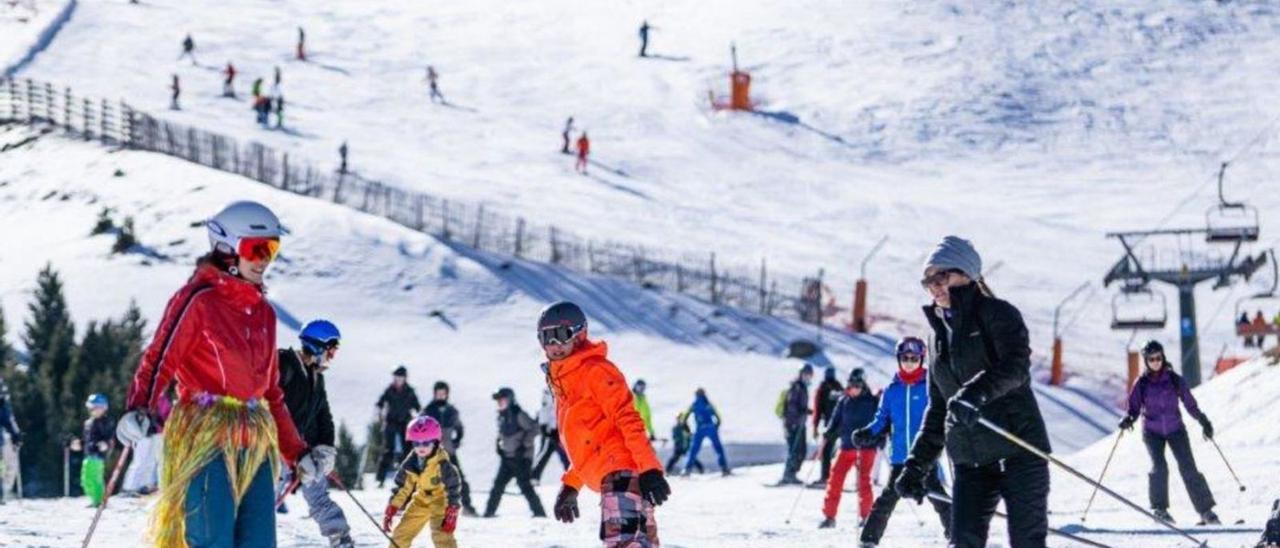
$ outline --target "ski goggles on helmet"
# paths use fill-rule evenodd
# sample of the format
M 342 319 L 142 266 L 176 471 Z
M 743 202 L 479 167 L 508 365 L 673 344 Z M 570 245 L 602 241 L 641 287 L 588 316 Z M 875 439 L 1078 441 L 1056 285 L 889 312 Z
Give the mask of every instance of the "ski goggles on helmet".
M 237 252 L 238 256 L 245 259 L 253 262 L 274 261 L 280 249 L 280 241 L 278 237 L 255 237 L 253 238 L 243 238 L 239 240 Z
M 558 325 L 545 327 L 540 329 L 538 335 L 539 342 L 544 346 L 566 344 L 572 341 L 583 329 L 584 325 Z
M 410 441 L 411 445 L 416 448 L 419 447 L 430 447 L 436 444 L 438 442 L 435 440 L 429 440 L 427 441 Z

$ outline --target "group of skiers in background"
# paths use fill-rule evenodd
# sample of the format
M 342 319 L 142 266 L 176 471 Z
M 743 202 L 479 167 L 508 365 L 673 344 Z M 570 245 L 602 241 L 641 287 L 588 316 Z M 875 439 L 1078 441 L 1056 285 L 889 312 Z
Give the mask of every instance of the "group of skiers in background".
M 274 213 L 260 203 L 235 201 L 206 222 L 211 247 L 185 285 L 174 295 L 140 361 L 118 422 L 113 423 L 105 395 L 90 396 L 83 433 L 70 447 L 85 454 L 80 480 L 92 505 L 104 505 L 112 486 L 102 484 L 117 439 L 125 452 L 156 452 L 147 463 L 159 463 L 158 483 L 140 468 L 137 494 L 158 490 L 149 539 L 160 545 L 275 545 L 275 511 L 288 493 L 301 490 L 311 517 L 332 546 L 352 546 L 350 526 L 342 509 L 329 497 L 330 484 L 346 489 L 336 475 L 335 433 L 323 374 L 338 356 L 342 336 L 334 323 L 317 319 L 302 326 L 298 348 L 275 348 L 276 313 L 263 296 L 263 277 L 279 251 L 283 231 Z M 995 297 L 981 277 L 981 258 L 967 240 L 946 237 L 928 257 L 921 285 L 933 301 L 922 309 L 933 330 L 931 344 L 912 336 L 896 344 L 897 370 L 888 386 L 877 395 L 858 368 L 841 384 L 831 367 L 811 399 L 815 367 L 805 363 L 778 403 L 789 453 L 780 485 L 802 484 L 797 474 L 805 460 L 820 461 L 825 491 L 820 528 L 834 527 L 848 473 L 855 473 L 861 547 L 876 547 L 900 498 L 931 502 L 953 547 L 983 547 L 997 502 L 1004 500 L 1011 546 L 1044 547 L 1047 533 L 1048 462 L 1026 446 L 1048 453 L 1048 433 L 1031 388 L 1028 333 L 1016 307 Z M 679 412 L 672 431 L 673 453 L 665 468 L 658 461 L 645 381 L 630 384 L 607 357 L 607 344 L 588 338 L 586 313 L 573 303 L 559 302 L 541 312 L 536 334 L 547 360 L 539 370 L 547 384 L 536 419 L 523 409 L 509 386 L 494 391 L 499 466 L 482 515 L 494 517 L 507 484 L 514 480 L 536 518 L 548 515 L 534 487 L 554 452 L 566 467 L 551 513 L 562 522 L 579 518 L 578 493 L 585 486 L 601 494 L 600 538 L 607 546 L 658 545 L 655 509 L 671 495 L 667 473 L 702 471 L 697 452 L 707 440 L 716 451 L 721 474 L 731 474 L 719 433 L 721 416 L 700 387 L 688 408 Z M 407 546 L 428 526 L 435 546 L 452 546 L 459 515 L 477 516 L 457 454 L 466 433 L 446 381 L 435 382 L 430 403 L 423 407 L 402 365 L 378 400 L 384 447 L 375 475 L 380 488 L 393 473 L 393 486 L 381 523 L 394 545 Z M 1162 345 L 1153 340 L 1142 349 L 1147 372 L 1133 385 L 1121 434 L 1143 417 L 1143 439 L 1151 458 L 1149 504 L 1156 518 L 1170 522 L 1166 446 L 1173 454 L 1201 524 L 1218 524 L 1211 491 L 1195 463 L 1178 405 L 1183 405 L 1209 439 L 1215 430 L 1180 376 L 1169 369 Z M 871 476 L 879 449 L 887 447 L 890 483 L 873 499 Z M 22 442 L 0 384 L 0 425 L 12 445 Z M 949 497 L 937 461 L 945 450 L 950 460 L 953 480 Z M 812 457 L 807 457 L 806 426 L 820 442 Z

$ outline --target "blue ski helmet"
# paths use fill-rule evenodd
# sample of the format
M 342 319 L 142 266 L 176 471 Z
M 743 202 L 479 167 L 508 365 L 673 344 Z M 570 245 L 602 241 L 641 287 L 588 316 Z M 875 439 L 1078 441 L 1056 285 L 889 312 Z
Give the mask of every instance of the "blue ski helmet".
M 105 409 L 109 407 L 108 399 L 106 395 L 101 393 L 95 393 L 88 397 L 85 403 L 86 408 L 92 408 L 99 407 Z
M 304 350 L 314 356 L 319 356 L 329 349 L 338 346 L 341 338 L 341 334 L 336 326 L 327 320 L 317 319 L 306 324 L 301 331 L 299 337 Z

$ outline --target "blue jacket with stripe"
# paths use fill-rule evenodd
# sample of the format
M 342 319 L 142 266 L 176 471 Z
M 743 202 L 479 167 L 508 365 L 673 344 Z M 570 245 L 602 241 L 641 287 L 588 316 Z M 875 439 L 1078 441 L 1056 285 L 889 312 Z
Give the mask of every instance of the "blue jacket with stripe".
M 916 383 L 908 385 L 897 373 L 882 395 L 874 420 L 866 428 L 872 435 L 878 435 L 887 427 L 891 427 L 891 438 L 890 461 L 893 465 L 903 464 L 909 456 L 910 447 L 920 430 L 929 401 L 927 377 L 923 376 Z

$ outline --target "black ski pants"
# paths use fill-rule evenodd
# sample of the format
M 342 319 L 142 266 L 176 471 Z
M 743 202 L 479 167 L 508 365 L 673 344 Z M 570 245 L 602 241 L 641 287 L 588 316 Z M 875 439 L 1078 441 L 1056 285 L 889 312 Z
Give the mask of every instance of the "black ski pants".
M 1197 468 L 1190 444 L 1186 427 L 1166 436 L 1144 431 L 1143 440 L 1152 461 L 1152 470 L 1149 475 L 1149 494 L 1152 509 L 1167 510 L 1169 506 L 1168 485 L 1169 470 L 1165 454 L 1166 445 L 1172 451 L 1185 487 L 1197 513 L 1202 514 L 1212 509 L 1216 504 L 1206 480 Z
M 531 483 L 532 459 L 522 457 L 507 457 L 503 456 L 486 504 L 484 516 L 494 516 L 507 485 L 513 478 L 519 489 L 527 501 L 531 511 L 535 517 L 545 517 L 545 512 L 539 497 Z
M 874 502 L 861 534 L 860 541 L 878 544 L 882 537 L 886 528 L 890 517 L 900 499 L 894 487 L 903 470 L 904 465 L 892 465 L 890 478 L 888 484 Z M 938 515 L 946 536 L 950 539 L 951 513 L 950 504 L 933 499 L 928 499 Z M 946 491 L 939 478 L 935 467 L 930 472 L 926 480 L 926 486 L 930 492 L 946 495 Z
M 1013 548 L 1045 548 L 1048 527 L 1047 508 L 1050 475 L 1047 462 L 1033 456 L 1018 456 L 982 466 L 955 465 L 953 503 L 951 509 L 951 548 L 980 548 L 986 546 L 990 521 L 1002 498 L 1008 513 L 1009 545 Z

